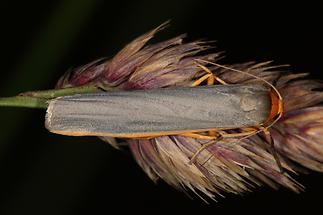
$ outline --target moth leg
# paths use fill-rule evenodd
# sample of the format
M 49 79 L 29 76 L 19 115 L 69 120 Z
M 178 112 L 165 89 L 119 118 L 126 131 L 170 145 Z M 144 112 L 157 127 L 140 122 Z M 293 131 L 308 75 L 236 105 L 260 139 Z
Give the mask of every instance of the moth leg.
M 197 157 L 201 152 L 214 144 L 215 144 L 219 141 L 223 139 L 223 136 L 222 135 L 218 133 L 218 136 L 212 138 L 214 139 L 210 141 L 209 142 L 202 145 L 193 155 L 190 160 L 189 164 L 190 164 L 194 163 Z
M 208 79 L 208 83 L 209 83 L 209 79 L 213 76 L 210 74 L 205 74 L 204 76 L 200 77 L 200 78 L 193 82 L 191 86 L 194 87 L 198 86 L 204 81 Z
M 205 66 L 200 64 L 197 64 L 197 66 L 204 70 L 207 74 L 204 76 L 208 76 L 207 81 L 207 85 L 214 85 L 215 81 L 216 81 L 223 85 L 228 85 L 227 83 L 215 75 L 214 74 L 212 71 Z M 204 77 L 203 75 L 200 79 Z
M 192 137 L 190 138 L 203 139 L 213 140 L 215 139 L 215 135 L 211 136 L 213 135 L 205 135 L 194 133 L 181 133 L 183 134 L 179 134 L 179 136 Z
M 208 132 L 208 136 L 216 137 L 218 134 L 219 133 L 215 130 L 209 130 Z
M 251 127 L 249 128 L 243 128 L 243 131 L 240 133 L 219 133 L 219 132 L 215 130 L 211 130 L 207 132 L 210 134 L 207 136 L 202 135 L 201 139 L 202 138 L 212 140 L 209 142 L 204 144 L 195 152 L 190 161 L 190 164 L 192 164 L 196 159 L 199 154 L 204 150 L 221 140 L 225 138 L 233 138 L 244 137 L 249 136 L 255 134 L 255 132 L 259 130 L 259 129 Z M 194 137 L 197 135 L 201 136 L 201 135 L 193 133 L 189 133 L 190 136 L 193 137 L 198 138 L 200 137 Z
M 211 140 L 207 143 L 206 143 L 195 152 L 190 161 L 189 164 L 192 164 L 196 159 L 199 154 L 205 149 L 214 144 L 219 140 L 223 138 L 223 136 L 215 130 L 210 130 L 209 132 L 208 130 L 208 135 L 204 135 L 196 133 L 183 133 L 179 135 L 182 136 L 194 138 L 199 139 L 206 139 Z
M 139 137 L 135 137 L 135 139 L 148 140 L 159 137 L 163 136 L 165 135 L 153 135 L 151 136 L 147 136 Z
M 192 164 L 196 159 L 199 154 L 204 150 L 224 138 L 236 138 L 243 137 L 254 134 L 254 133 L 259 130 L 255 128 L 244 128 L 244 131 L 240 133 L 220 133 L 216 130 L 212 130 L 208 131 L 208 135 L 204 135 L 195 133 L 184 133 L 180 134 L 180 136 L 191 137 L 191 138 L 202 139 L 206 139 L 210 140 L 210 141 L 204 144 L 194 153 L 189 163 Z

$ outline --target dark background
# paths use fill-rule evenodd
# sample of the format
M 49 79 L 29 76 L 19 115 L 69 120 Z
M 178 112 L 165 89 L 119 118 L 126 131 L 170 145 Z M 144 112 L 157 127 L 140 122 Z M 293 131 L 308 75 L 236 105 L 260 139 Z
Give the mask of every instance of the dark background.
M 322 78 L 322 32 L 323 8 L 320 4 L 278 3 L 271 1 L 256 3 L 245 1 L 174 1 L 170 0 L 158 1 L 133 1 L 63 0 L 58 1 L 1 1 L 1 71 L 0 88 L 1 96 L 9 96 L 27 90 L 52 88 L 59 77 L 69 68 L 84 64 L 100 57 L 111 56 L 131 40 L 167 20 L 171 19 L 171 27 L 159 34 L 155 42 L 187 32 L 190 39 L 204 38 L 217 41 L 218 50 L 225 50 L 227 58 L 221 62 L 232 63 L 253 60 L 263 61 L 272 59 L 278 64 L 291 64 L 291 69 L 298 72 L 310 72 L 313 78 Z M 66 137 L 49 133 L 44 127 L 44 111 L 1 107 L 0 112 L 1 129 L 0 136 L 0 214 L 70 214 L 93 213 L 112 214 L 114 209 L 120 212 L 145 213 L 149 214 L 176 212 L 185 214 L 191 212 L 199 214 L 225 214 L 233 212 L 259 214 L 266 212 L 274 213 L 285 212 L 295 213 L 303 209 L 310 213 L 322 210 L 323 174 L 312 173 L 295 177 L 306 186 L 306 193 L 295 194 L 285 189 L 275 191 L 268 188 L 259 188 L 253 193 L 242 196 L 229 195 L 217 203 L 206 205 L 197 198 L 193 200 L 163 183 L 153 184 L 134 161 L 128 151 L 118 151 L 96 138 L 80 137 Z

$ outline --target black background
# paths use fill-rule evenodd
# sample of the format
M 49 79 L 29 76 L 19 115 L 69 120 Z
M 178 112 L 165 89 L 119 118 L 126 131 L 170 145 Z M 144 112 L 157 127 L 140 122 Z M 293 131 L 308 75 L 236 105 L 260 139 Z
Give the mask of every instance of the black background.
M 310 72 L 312 78 L 322 78 L 322 32 L 323 8 L 320 4 L 300 3 L 276 3 L 272 1 L 261 1 L 257 3 L 246 1 L 174 1 L 170 0 L 158 1 L 135 1 L 63 0 L 59 1 L 1 1 L 1 73 L 0 88 L 1 96 L 10 96 L 26 90 L 52 88 L 60 75 L 68 69 L 105 56 L 112 56 L 129 41 L 167 20 L 171 20 L 171 26 L 153 41 L 159 41 L 186 32 L 190 40 L 201 38 L 216 40 L 219 50 L 225 50 L 227 57 L 221 62 L 232 63 L 254 60 L 260 61 L 271 60 L 278 64 L 291 64 L 291 70 L 299 72 Z M 13 108 L 0 108 L 0 214 L 74 214 L 91 213 L 113 214 L 115 210 L 122 212 L 155 214 L 160 213 L 166 214 L 170 212 L 204 214 L 225 214 L 233 212 L 254 214 L 287 212 L 294 213 L 304 210 L 310 213 L 321 210 L 323 187 L 323 175 L 312 172 L 308 175 L 294 176 L 307 188 L 305 193 L 295 194 L 283 188 L 277 191 L 266 188 L 258 188 L 253 193 L 242 196 L 228 195 L 217 203 L 205 204 L 197 198 L 193 200 L 162 182 L 153 184 L 134 161 L 128 151 L 117 151 L 96 138 L 82 137 L 66 137 L 49 133 L 44 127 L 44 111 Z

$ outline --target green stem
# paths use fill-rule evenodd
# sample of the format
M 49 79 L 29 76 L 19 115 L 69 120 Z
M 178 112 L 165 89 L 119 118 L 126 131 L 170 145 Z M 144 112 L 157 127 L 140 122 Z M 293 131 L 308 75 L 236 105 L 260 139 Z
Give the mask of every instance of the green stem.
M 17 96 L 11 97 L 0 97 L 0 106 L 18 107 L 37 108 L 43 109 L 47 108 L 49 100 L 57 97 L 71 95 L 75 94 L 88 93 L 98 92 L 101 91 L 98 87 L 94 86 L 83 86 L 79 87 L 75 87 L 60 89 L 54 89 L 39 91 L 32 91 L 21 93 Z M 113 88 L 107 88 L 105 87 L 106 90 L 113 90 Z
M 31 97 L 35 97 L 39 98 L 50 99 L 62 96 L 77 94 L 84 93 L 91 93 L 100 91 L 100 89 L 98 87 L 94 86 L 82 86 L 80 87 L 74 87 L 59 89 L 54 89 L 38 91 L 30 91 L 18 94 L 20 95 L 18 96 Z
M 16 107 L 20 107 L 35 108 L 46 109 L 47 107 L 47 99 L 30 97 L 19 96 L 16 96 L 12 97 L 1 97 L 0 100 L 0 106 Z

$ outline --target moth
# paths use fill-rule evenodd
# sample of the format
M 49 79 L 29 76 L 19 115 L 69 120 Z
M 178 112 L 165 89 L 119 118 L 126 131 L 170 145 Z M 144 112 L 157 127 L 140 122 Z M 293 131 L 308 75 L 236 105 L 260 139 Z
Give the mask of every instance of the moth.
M 265 80 L 263 81 L 272 88 L 269 89 L 260 85 L 229 85 L 220 80 L 204 66 L 197 64 L 207 73 L 192 84 L 192 87 L 168 88 L 162 88 L 150 90 L 119 91 L 63 96 L 50 101 L 47 111 L 45 124 L 47 129 L 54 133 L 72 136 L 94 136 L 124 138 L 151 138 L 168 135 L 177 135 L 211 140 L 203 146 L 193 155 L 192 162 L 202 150 L 224 138 L 246 138 L 263 131 L 270 144 L 274 145 L 268 129 L 279 119 L 283 111 L 282 99 L 277 89 Z M 222 131 L 237 129 L 241 131 L 234 133 L 228 133 Z M 197 86 L 207 79 L 208 86 Z M 223 85 L 213 85 L 216 80 L 223 83 Z

